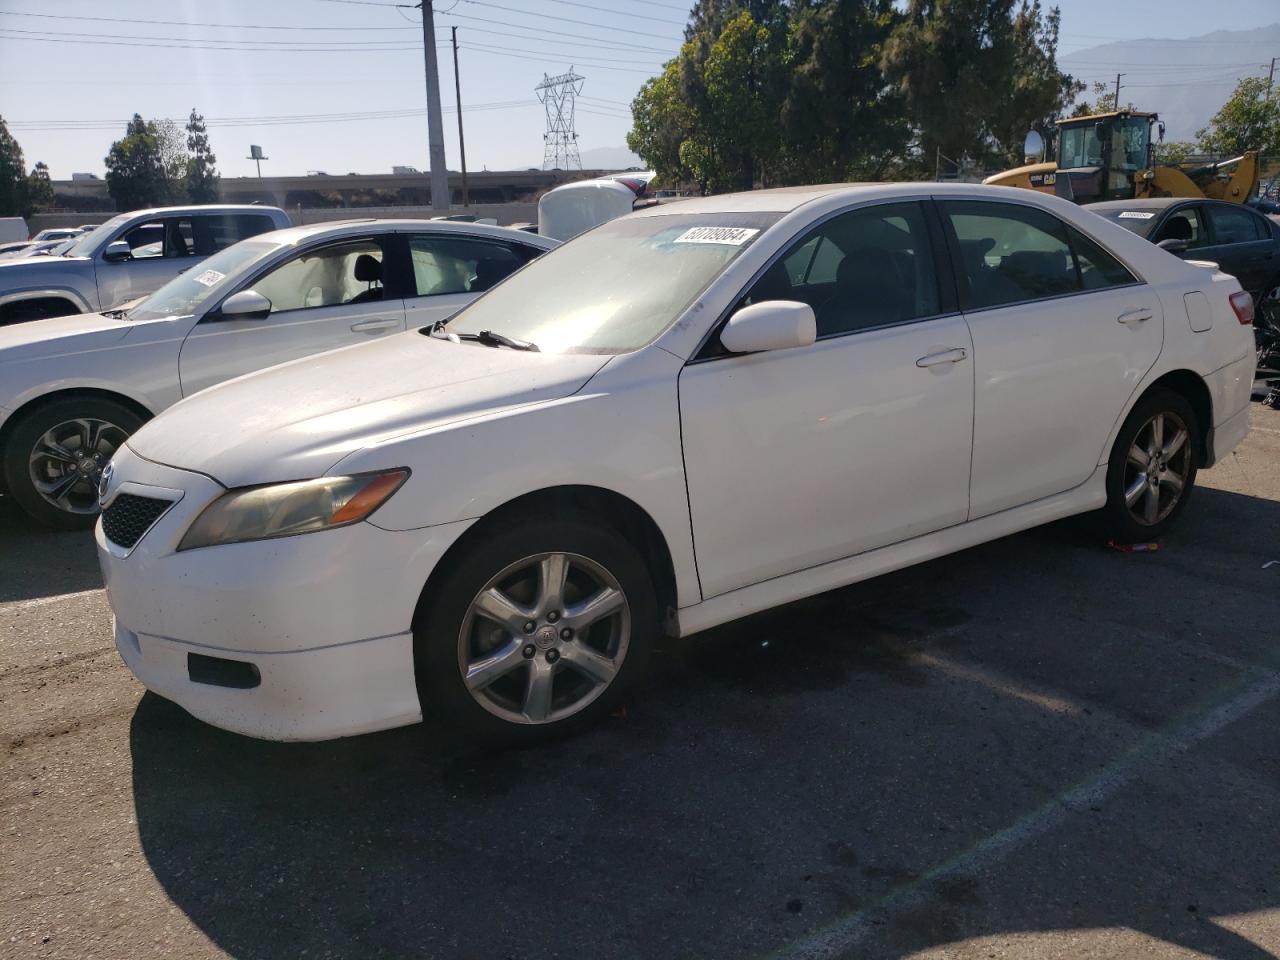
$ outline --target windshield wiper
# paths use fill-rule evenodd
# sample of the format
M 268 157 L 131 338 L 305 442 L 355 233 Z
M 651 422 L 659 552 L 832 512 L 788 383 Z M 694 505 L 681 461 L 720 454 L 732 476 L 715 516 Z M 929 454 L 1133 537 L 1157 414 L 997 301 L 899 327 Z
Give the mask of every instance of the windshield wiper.
M 127 311 L 123 309 L 102 310 L 101 315 L 114 319 L 126 319 L 127 315 Z
M 496 347 L 504 346 L 513 349 L 525 351 L 540 352 L 540 348 L 533 342 L 510 337 L 490 330 L 483 330 L 476 333 L 458 333 L 451 331 L 444 331 L 442 322 L 438 322 L 428 329 L 428 334 L 432 336 L 442 333 L 446 339 L 455 339 L 462 341 L 478 342 L 487 346 Z

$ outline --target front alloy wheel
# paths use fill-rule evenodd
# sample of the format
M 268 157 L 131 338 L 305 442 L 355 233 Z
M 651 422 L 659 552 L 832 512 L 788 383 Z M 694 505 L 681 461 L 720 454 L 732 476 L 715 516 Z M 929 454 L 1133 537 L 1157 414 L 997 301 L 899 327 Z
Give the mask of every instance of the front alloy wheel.
M 631 632 L 629 607 L 620 583 L 604 568 L 583 555 L 556 552 L 525 558 L 512 564 L 493 577 L 472 599 L 458 636 L 458 664 L 466 689 L 485 710 L 510 723 L 543 724 L 565 719 L 579 712 L 601 695 L 614 679 L 627 653 Z
M 94 516 L 98 509 L 98 485 L 105 467 L 118 447 L 127 439 L 128 433 L 118 425 L 94 417 L 82 417 L 55 424 L 40 436 L 29 453 L 28 466 L 32 486 L 38 495 L 54 509 L 73 515 Z
M 424 590 L 413 621 L 416 678 L 422 710 L 462 736 L 461 742 L 528 744 L 590 726 L 614 709 L 645 667 L 652 646 L 661 629 L 657 597 L 649 564 L 635 544 L 605 518 L 553 502 L 525 515 L 500 514 L 478 523 L 445 561 Z

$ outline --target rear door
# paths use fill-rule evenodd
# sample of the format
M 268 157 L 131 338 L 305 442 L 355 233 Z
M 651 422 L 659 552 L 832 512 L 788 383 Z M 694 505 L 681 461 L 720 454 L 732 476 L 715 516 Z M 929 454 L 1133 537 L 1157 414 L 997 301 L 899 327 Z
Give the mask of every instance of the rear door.
M 424 231 L 407 235 L 408 253 L 412 275 L 404 300 L 409 329 L 447 319 L 482 293 L 542 253 L 541 248 L 519 242 L 443 231 L 436 233 Z
M 1208 218 L 1210 243 L 1198 254 L 1201 258 L 1217 262 L 1223 271 L 1235 277 L 1244 289 L 1256 295 L 1264 289 L 1279 268 L 1269 226 L 1256 214 L 1241 205 L 1222 203 L 1206 203 L 1205 207 Z
M 395 333 L 404 329 L 404 305 L 394 291 L 395 271 L 382 237 L 349 238 L 308 248 L 244 284 L 235 291 L 253 289 L 272 301 L 272 312 L 264 319 L 222 319 L 214 309 L 193 328 L 182 346 L 179 363 L 182 392 L 186 396 L 227 379 L 290 360 Z M 392 284 L 390 292 L 384 284 L 384 276 Z
M 958 274 L 962 306 L 973 337 L 975 369 L 973 454 L 970 520 L 1071 489 L 1089 479 L 1105 454 L 1106 439 L 1141 378 L 1154 363 L 1163 343 L 1163 308 L 1155 292 L 1094 241 L 1040 208 L 1005 201 L 941 200 Z

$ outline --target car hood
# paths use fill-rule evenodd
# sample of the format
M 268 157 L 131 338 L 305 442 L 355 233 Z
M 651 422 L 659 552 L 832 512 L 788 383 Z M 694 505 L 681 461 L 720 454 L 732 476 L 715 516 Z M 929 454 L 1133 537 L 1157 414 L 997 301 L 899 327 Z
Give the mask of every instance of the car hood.
M 25 271 L 35 273 L 52 269 L 66 270 L 70 264 L 83 265 L 91 262 L 87 257 L 69 257 L 40 254 L 11 258 L 0 259 L 0 277 L 5 285 L 14 281 L 16 272 Z
M 95 313 L 87 313 L 25 322 L 0 327 L 0 363 L 32 360 L 75 353 L 107 346 L 123 338 L 130 330 L 129 322 Z
M 493 412 L 569 396 L 581 389 L 610 358 L 597 355 L 545 354 L 446 341 L 413 331 L 291 362 L 220 384 L 182 401 L 142 428 L 128 441 L 131 448 L 146 459 L 177 468 L 202 472 L 228 487 L 311 478 L 323 474 L 350 453 L 377 442 Z

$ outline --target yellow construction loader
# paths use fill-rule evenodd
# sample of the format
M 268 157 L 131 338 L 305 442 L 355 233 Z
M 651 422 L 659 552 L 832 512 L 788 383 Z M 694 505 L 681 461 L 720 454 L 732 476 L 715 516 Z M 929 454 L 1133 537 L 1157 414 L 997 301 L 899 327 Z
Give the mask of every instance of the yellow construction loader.
M 1104 200 L 1167 197 L 1204 197 L 1242 203 L 1256 192 L 1259 180 L 1258 152 L 1251 150 L 1236 158 L 1213 163 L 1172 165 L 1156 163 L 1152 131 L 1163 141 L 1164 125 L 1155 114 L 1127 110 L 1061 120 L 1057 124 L 1057 160 L 1024 165 L 986 178 L 983 183 L 1032 189 L 1055 194 L 1082 204 Z M 1030 132 L 1024 146 L 1026 156 L 1044 156 L 1044 140 L 1036 131 Z

